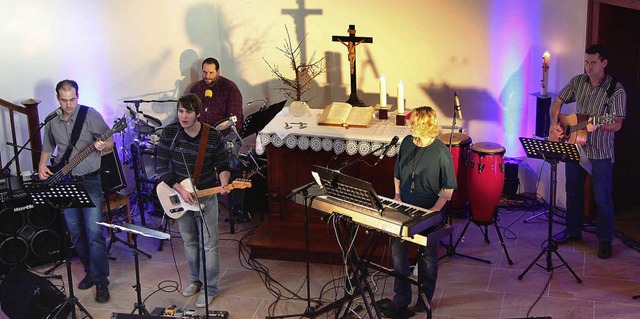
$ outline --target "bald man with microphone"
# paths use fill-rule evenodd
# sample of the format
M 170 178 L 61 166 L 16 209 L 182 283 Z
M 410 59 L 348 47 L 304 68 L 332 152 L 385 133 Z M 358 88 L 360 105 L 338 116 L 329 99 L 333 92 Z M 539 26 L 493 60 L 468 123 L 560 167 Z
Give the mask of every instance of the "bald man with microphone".
M 202 122 L 212 125 L 225 118 L 235 115 L 237 119 L 236 127 L 239 132 L 241 130 L 244 117 L 243 112 L 242 94 L 235 83 L 231 80 L 220 75 L 220 68 L 219 63 L 215 58 L 209 57 L 204 60 L 202 64 L 202 73 L 203 79 L 195 83 L 188 92 L 194 93 L 202 100 L 203 108 L 200 118 Z

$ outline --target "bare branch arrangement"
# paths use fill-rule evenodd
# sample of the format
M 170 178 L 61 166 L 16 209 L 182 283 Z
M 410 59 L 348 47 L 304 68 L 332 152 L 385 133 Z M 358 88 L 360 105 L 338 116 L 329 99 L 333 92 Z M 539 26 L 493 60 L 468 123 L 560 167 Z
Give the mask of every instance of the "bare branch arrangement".
M 308 62 L 300 61 L 301 46 L 306 38 L 295 47 L 292 44 L 290 35 L 286 26 L 285 27 L 287 34 L 283 48 L 276 48 L 286 56 L 295 75 L 294 79 L 287 78 L 280 70 L 277 65 L 271 64 L 263 58 L 265 62 L 269 67 L 272 73 L 281 80 L 283 86 L 278 89 L 288 97 L 296 101 L 308 102 L 318 95 L 317 93 L 308 99 L 302 100 L 304 94 L 312 90 L 312 83 L 315 78 L 326 70 L 326 66 L 324 63 L 324 57 L 316 60 L 314 52 Z

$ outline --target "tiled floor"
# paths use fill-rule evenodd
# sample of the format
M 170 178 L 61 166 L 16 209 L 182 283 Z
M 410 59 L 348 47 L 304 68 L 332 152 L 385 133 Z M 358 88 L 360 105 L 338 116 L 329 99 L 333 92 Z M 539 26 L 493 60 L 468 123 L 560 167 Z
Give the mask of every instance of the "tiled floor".
M 540 252 L 547 235 L 547 222 L 537 218 L 526 224 L 521 221 L 534 213 L 515 212 L 502 213 L 499 223 L 514 265 L 509 265 L 492 226 L 489 230 L 490 244 L 484 243 L 479 228 L 471 225 L 457 252 L 492 260 L 491 265 L 456 256 L 441 259 L 436 293 L 433 302 L 435 318 L 516 318 L 548 316 L 554 318 L 640 318 L 640 299 L 632 300 L 632 296 L 640 293 L 640 253 L 626 246 L 617 238 L 614 243 L 614 257 L 608 261 L 596 258 L 597 240 L 594 234 L 584 232 L 584 240 L 560 247 L 559 252 L 584 282 L 579 284 L 564 266 L 549 272 L 535 265 L 520 281 L 518 277 Z M 220 237 L 221 274 L 220 283 L 221 294 L 211 305 L 211 310 L 227 310 L 230 314 L 229 318 L 264 318 L 269 315 L 301 314 L 306 309 L 306 301 L 291 300 L 292 294 L 306 296 L 304 263 L 269 260 L 246 261 L 247 252 L 239 248 L 244 238 L 251 230 L 250 223 L 241 224 L 235 235 L 230 234 L 229 225 L 221 221 L 225 214 L 221 214 Z M 176 282 L 181 281 L 183 286 L 188 284 L 188 270 L 184 258 L 182 244 L 176 225 L 172 225 L 172 244 L 165 243 L 163 251 L 157 251 L 158 241 L 144 238 L 139 240 L 140 249 L 152 255 L 151 259 L 140 256 L 143 305 L 150 311 L 157 307 L 177 306 L 184 309 L 195 308 L 195 298 L 184 298 L 176 289 Z M 76 295 L 94 318 L 110 318 L 113 312 L 130 313 L 136 301 L 134 264 L 131 249 L 118 242 L 110 251 L 117 260 L 111 260 L 111 302 L 98 305 L 94 300 L 95 289 L 84 291 L 75 289 Z M 339 278 L 345 268 L 338 265 L 311 264 L 311 295 L 315 301 L 321 297 L 324 305 L 344 294 L 344 281 Z M 393 280 L 380 274 L 373 274 L 377 299 L 392 296 Z M 82 273 L 77 260 L 73 265 L 74 285 L 79 282 Z M 462 228 L 464 220 L 457 220 L 454 240 Z M 150 218 L 149 227 L 160 224 L 159 219 Z M 257 271 L 249 269 L 249 265 L 261 267 L 262 277 Z M 66 278 L 65 268 L 61 267 L 56 272 Z M 554 255 L 552 260 L 554 267 L 561 264 Z M 316 315 L 317 318 L 331 317 L 329 313 Z M 264 272 L 271 277 L 265 285 Z M 554 231 L 559 231 L 562 226 L 555 224 Z M 361 299 L 356 299 L 355 305 L 363 304 Z M 424 313 L 413 318 L 427 318 Z M 365 318 L 365 312 L 361 310 L 358 315 Z M 546 265 L 544 256 L 539 263 Z M 56 284 L 61 284 L 60 280 L 52 280 Z M 278 294 L 282 298 L 276 302 Z

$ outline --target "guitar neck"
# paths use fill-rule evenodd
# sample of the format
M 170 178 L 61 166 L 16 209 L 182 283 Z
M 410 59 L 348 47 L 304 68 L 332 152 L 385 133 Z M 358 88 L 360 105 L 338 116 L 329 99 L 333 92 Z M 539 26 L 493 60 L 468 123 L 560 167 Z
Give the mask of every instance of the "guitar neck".
M 96 145 L 92 144 L 90 146 L 86 148 L 78 154 L 71 160 L 60 170 L 62 174 L 66 175 L 66 174 L 70 173 L 72 169 L 76 167 L 78 165 L 92 153 L 96 150 L 95 146 Z
M 78 165 L 91 154 L 96 151 L 95 143 L 93 143 L 85 148 L 72 159 L 65 165 L 56 172 L 55 171 L 54 175 L 47 180 L 48 183 L 55 183 L 60 181 L 66 176 Z M 107 140 L 114 132 L 113 128 L 106 133 L 101 136 L 98 140 L 103 142 Z
M 589 122 L 587 121 L 580 123 L 570 127 L 569 133 L 572 133 L 580 130 L 585 129 Z
M 197 192 L 197 196 L 200 197 L 204 197 L 209 196 L 220 193 L 222 186 L 217 186 L 219 187 L 208 188 L 210 189 L 198 190 Z M 230 184 L 225 187 L 228 191 L 229 191 L 233 189 L 233 185 Z

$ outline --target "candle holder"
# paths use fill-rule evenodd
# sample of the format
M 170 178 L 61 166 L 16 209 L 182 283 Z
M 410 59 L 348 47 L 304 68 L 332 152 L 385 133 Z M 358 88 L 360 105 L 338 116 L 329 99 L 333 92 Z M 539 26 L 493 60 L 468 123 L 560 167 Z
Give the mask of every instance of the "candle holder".
M 378 103 L 375 107 L 376 110 L 378 110 L 378 119 L 383 120 L 385 120 L 389 118 L 388 115 L 390 108 L 391 110 L 392 105 L 388 104 L 385 106 L 384 107 L 379 104 Z
M 407 125 L 406 124 L 406 117 L 407 113 L 405 112 L 403 113 L 397 113 L 396 116 L 396 125 L 401 126 Z

